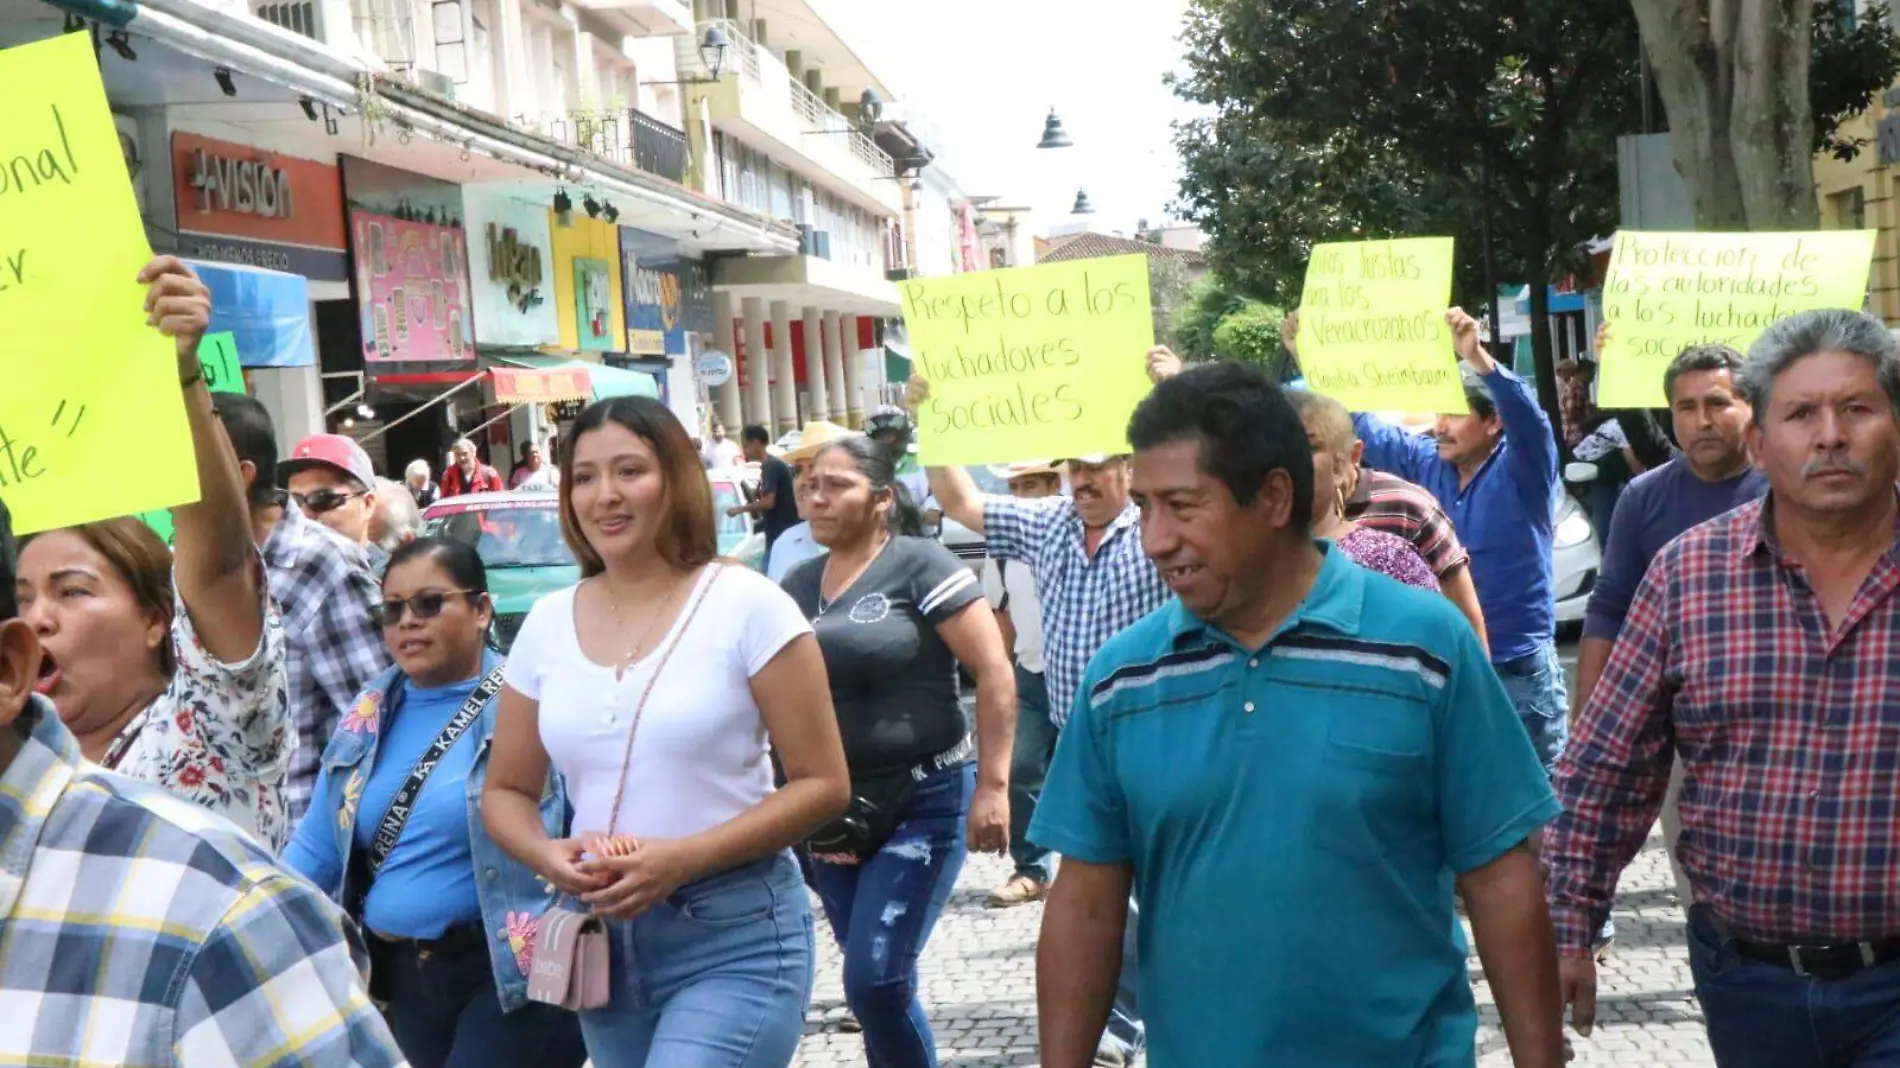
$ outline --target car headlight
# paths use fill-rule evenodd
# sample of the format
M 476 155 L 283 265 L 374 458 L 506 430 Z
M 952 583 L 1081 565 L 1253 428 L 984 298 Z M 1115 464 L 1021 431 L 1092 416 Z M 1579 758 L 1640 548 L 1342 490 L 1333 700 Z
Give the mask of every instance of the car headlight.
M 1583 514 L 1573 513 L 1559 521 L 1554 531 L 1555 545 L 1559 548 L 1570 548 L 1581 544 L 1589 540 L 1592 534 L 1592 529 L 1587 518 Z

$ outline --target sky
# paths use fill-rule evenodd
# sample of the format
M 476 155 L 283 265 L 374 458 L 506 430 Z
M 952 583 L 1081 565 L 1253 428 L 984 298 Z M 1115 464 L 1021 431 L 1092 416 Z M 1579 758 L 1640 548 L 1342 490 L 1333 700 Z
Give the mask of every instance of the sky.
M 1179 62 L 1178 32 L 1188 0 L 836 0 L 813 0 L 813 7 L 850 43 L 897 99 L 927 115 L 943 137 L 939 160 L 967 195 L 994 195 L 1013 205 L 1027 203 L 1036 210 L 1033 226 L 1038 232 L 1079 219 L 1069 214 L 1078 188 L 1085 188 L 1096 209 L 1087 226 L 1099 232 L 1132 232 L 1140 219 L 1159 226 L 1176 194 L 1179 168 L 1169 123 L 1193 114 L 1161 81 Z M 1063 150 L 1037 150 L 1049 108 L 1054 107 L 1075 145 Z

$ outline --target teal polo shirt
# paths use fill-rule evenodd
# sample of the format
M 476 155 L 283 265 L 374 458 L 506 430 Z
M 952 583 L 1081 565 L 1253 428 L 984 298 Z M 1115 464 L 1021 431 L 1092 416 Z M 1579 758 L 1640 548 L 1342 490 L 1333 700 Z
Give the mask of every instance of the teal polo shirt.
M 1310 595 L 1261 649 L 1248 650 L 1172 601 L 1107 642 L 1089 664 L 1028 833 L 1033 842 L 1085 862 L 1131 864 L 1140 911 L 1137 947 L 1151 1068 L 1258 1065 L 1388 1068 L 1474 1064 L 1476 1019 L 1463 935 L 1453 908 L 1454 877 L 1492 862 L 1558 814 L 1559 807 L 1516 712 L 1470 627 L 1449 600 L 1362 569 L 1324 541 L 1325 559 Z

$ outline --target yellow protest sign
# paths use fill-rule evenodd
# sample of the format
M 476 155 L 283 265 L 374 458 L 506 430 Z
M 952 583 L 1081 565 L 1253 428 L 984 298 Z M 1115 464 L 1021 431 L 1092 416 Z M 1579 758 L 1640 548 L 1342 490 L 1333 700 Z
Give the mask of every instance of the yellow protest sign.
M 1309 387 L 1356 411 L 1465 412 L 1466 402 L 1450 329 L 1444 321 L 1452 287 L 1454 242 L 1452 238 L 1407 238 L 1361 242 L 1316 244 L 1313 248 L 1303 287 L 1297 342 L 1300 369 Z
M 1134 255 L 1018 268 L 1001 269 L 906 281 L 899 286 L 915 372 L 930 383 L 930 395 L 918 412 L 920 460 L 933 466 L 1012 462 L 1029 458 L 1128 452 L 1126 426 L 1134 407 L 1150 390 L 1144 355 L 1154 342 L 1146 256 Z
M 1667 407 L 1662 381 L 1668 364 L 1688 345 L 1720 342 L 1744 351 L 1775 321 L 1799 312 L 1823 308 L 1863 308 L 1876 233 L 1872 231 L 1761 233 L 1688 233 L 1621 231 L 1616 234 L 1602 301 L 1609 331 L 1598 379 L 1598 406 L 1606 409 Z
M 89 35 L 80 33 L 0 51 L 0 83 L 12 87 L 7 108 L 0 115 L 0 383 L 0 488 L 18 532 L 25 533 L 196 501 L 199 492 L 172 341 L 146 325 L 138 274 L 150 255 Z

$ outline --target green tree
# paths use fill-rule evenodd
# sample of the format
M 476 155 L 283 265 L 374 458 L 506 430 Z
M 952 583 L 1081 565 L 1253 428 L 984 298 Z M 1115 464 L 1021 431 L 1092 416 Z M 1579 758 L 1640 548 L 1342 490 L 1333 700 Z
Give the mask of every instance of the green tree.
M 1615 136 L 1621 116 L 1636 112 L 1638 35 L 1626 0 L 1219 0 L 1193 0 L 1184 32 L 1187 72 L 1174 83 L 1180 95 L 1210 108 L 1213 117 L 1183 126 L 1177 137 L 1184 156 L 1183 207 L 1210 235 L 1213 264 L 1263 300 L 1294 301 L 1311 241 L 1440 234 L 1458 239 L 1458 300 L 1473 307 L 1494 303 L 1481 279 L 1529 282 L 1539 395 L 1557 425 L 1553 355 L 1547 330 L 1547 284 L 1578 268 L 1586 240 L 1614 230 L 1617 208 Z

